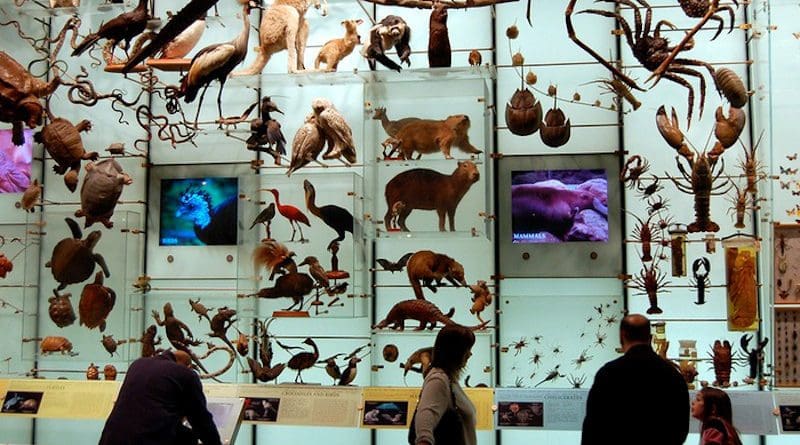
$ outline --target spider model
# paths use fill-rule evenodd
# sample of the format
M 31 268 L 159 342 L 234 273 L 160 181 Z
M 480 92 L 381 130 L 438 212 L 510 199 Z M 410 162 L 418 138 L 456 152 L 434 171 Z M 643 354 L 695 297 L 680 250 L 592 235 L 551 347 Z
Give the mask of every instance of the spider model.
M 611 3 L 632 9 L 634 20 L 633 29 L 626 19 L 617 12 L 597 9 L 587 9 L 576 12 L 602 16 L 616 19 L 634 56 L 645 68 L 653 73 L 652 77 L 665 78 L 688 89 L 688 121 L 691 122 L 694 103 L 694 89 L 684 75 L 699 78 L 700 92 L 699 112 L 702 117 L 705 98 L 706 81 L 701 72 L 691 67 L 705 67 L 714 78 L 715 69 L 705 61 L 677 57 L 673 55 L 694 48 L 693 40 L 684 38 L 680 45 L 670 46 L 668 39 L 660 34 L 663 26 L 673 30 L 677 27 L 666 20 L 660 20 L 652 27 L 652 7 L 644 0 L 596 0 L 605 3 Z M 645 91 L 635 81 L 601 56 L 577 37 L 572 21 L 572 16 L 577 0 L 570 0 L 565 13 L 567 30 L 569 38 L 631 88 Z M 709 16 L 718 10 L 715 2 L 709 6 Z M 645 9 L 645 18 L 643 23 L 641 9 Z M 703 23 L 709 19 L 704 18 Z

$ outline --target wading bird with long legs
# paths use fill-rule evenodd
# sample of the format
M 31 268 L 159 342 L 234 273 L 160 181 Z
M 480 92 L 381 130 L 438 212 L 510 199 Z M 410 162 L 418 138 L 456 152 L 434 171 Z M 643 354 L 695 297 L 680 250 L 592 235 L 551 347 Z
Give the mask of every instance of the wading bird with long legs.
M 304 238 L 300 224 L 304 224 L 310 227 L 310 222 L 307 216 L 298 208 L 294 206 L 285 204 L 281 204 L 280 200 L 279 191 L 276 189 L 263 189 L 264 191 L 268 191 L 273 194 L 278 211 L 281 215 L 288 219 L 293 231 L 292 236 L 290 241 L 294 241 L 295 234 L 299 229 L 300 233 L 300 243 L 308 241 Z

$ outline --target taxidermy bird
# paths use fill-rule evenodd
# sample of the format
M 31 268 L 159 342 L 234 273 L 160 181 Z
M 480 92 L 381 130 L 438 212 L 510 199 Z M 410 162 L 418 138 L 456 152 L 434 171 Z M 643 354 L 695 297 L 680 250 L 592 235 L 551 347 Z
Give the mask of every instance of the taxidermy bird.
M 201 38 L 206 28 L 206 15 L 204 12 L 201 17 L 194 22 L 172 40 L 166 43 L 160 52 L 159 58 L 164 59 L 177 59 L 184 58 L 197 44 Z
M 278 211 L 282 215 L 289 221 L 293 231 L 290 241 L 294 241 L 295 235 L 298 229 L 300 232 L 300 243 L 308 241 L 304 238 L 300 224 L 304 224 L 310 227 L 310 223 L 308 218 L 301 210 L 294 206 L 290 205 L 282 205 L 280 202 L 279 193 L 277 189 L 265 189 L 273 194 Z
M 270 98 L 267 96 L 262 99 L 260 107 L 260 117 L 251 121 L 250 129 L 251 135 L 246 142 L 248 150 L 264 151 L 272 155 L 274 158 L 275 165 L 281 165 L 281 157 L 287 153 L 285 147 L 286 141 L 282 132 L 280 123 L 276 120 L 271 118 L 269 113 L 274 112 L 283 113 Z
M 250 227 L 251 231 L 256 224 L 264 224 L 266 228 L 266 235 L 267 239 L 271 239 L 271 222 L 274 217 L 276 212 L 274 203 L 270 203 L 267 207 L 260 212 L 254 220 Z
M 259 246 L 254 249 L 253 255 L 254 267 L 257 276 L 262 265 L 270 272 L 269 280 L 272 281 L 276 273 L 284 274 L 297 272 L 297 266 L 292 258 L 295 256 L 295 253 L 289 250 L 286 246 L 275 240 L 262 241 Z
M 286 176 L 291 176 L 291 173 L 305 166 L 317 158 L 324 148 L 326 140 L 317 122 L 316 116 L 312 114 L 307 117 L 304 124 L 296 133 L 293 140 L 292 149 L 292 156 L 289 169 Z
M 288 311 L 292 310 L 297 306 L 297 311 L 302 310 L 304 297 L 309 294 L 314 290 L 314 281 L 308 274 L 295 272 L 291 272 L 281 276 L 275 281 L 275 285 L 270 288 L 262 288 L 255 294 L 248 295 L 248 297 L 254 296 L 260 298 L 272 299 L 283 298 L 292 298 L 293 304 L 284 310 Z
M 180 92 L 186 103 L 191 103 L 196 97 L 199 90 L 203 88 L 195 120 L 197 122 L 204 95 L 208 87 L 213 80 L 219 81 L 220 85 L 217 99 L 218 109 L 220 120 L 223 116 L 221 98 L 225 83 L 230 72 L 245 59 L 250 31 L 249 13 L 251 9 L 249 4 L 245 4 L 243 8 L 243 28 L 239 35 L 233 40 L 229 42 L 210 45 L 202 49 L 195 55 L 185 76 L 181 79 Z
M 319 364 L 325 364 L 325 370 L 328 375 L 333 379 L 334 386 L 341 377 L 341 370 L 339 366 L 336 362 L 337 358 L 344 355 L 343 353 L 338 353 L 333 356 L 317 362 Z
M 328 140 L 328 146 L 327 150 L 323 155 L 323 159 L 335 159 L 343 156 L 347 161 L 352 164 L 356 162 L 356 155 L 351 128 L 342 115 L 329 100 L 322 98 L 317 98 L 312 103 L 313 112 L 317 119 L 317 123 Z
M 429 31 L 428 54 L 429 67 L 433 68 L 438 67 L 450 67 L 452 62 L 451 59 L 451 48 L 447 25 L 448 12 L 446 7 L 441 3 L 434 1 L 429 23 Z
M 474 49 L 470 51 L 468 58 L 468 63 L 472 66 L 477 66 L 481 65 L 482 61 L 482 57 L 480 52 L 478 50 Z
M 113 41 L 115 45 L 121 41 L 125 41 L 125 52 L 130 46 L 130 41 L 145 30 L 148 21 L 151 17 L 148 13 L 147 8 L 148 0 L 139 0 L 137 7 L 131 11 L 123 13 L 105 23 L 94 33 L 88 35 L 84 39 L 72 52 L 72 56 L 77 56 L 82 54 L 93 45 L 102 39 L 107 39 Z
M 237 245 L 237 235 L 236 228 L 238 223 L 237 206 L 237 197 L 233 196 L 218 205 L 214 206 L 210 195 L 206 190 L 190 187 L 180 194 L 175 217 L 192 221 L 194 232 L 198 239 L 207 245 Z
M 295 383 L 304 383 L 301 377 L 301 371 L 311 368 L 319 360 L 319 351 L 315 342 L 310 338 L 306 338 L 303 343 L 312 347 L 313 352 L 304 351 L 293 355 L 287 364 L 290 369 L 298 371 L 295 379 Z M 302 349 L 302 347 L 291 346 L 287 346 L 279 342 L 276 343 L 288 352 L 293 349 Z
M 309 273 L 314 279 L 319 286 L 327 291 L 327 289 L 329 286 L 329 282 L 326 271 L 320 264 L 318 260 L 315 256 L 307 256 L 302 262 L 298 264 L 298 268 L 300 266 L 307 265 L 309 268 Z
M 128 73 L 136 66 L 147 58 L 156 54 L 167 44 L 207 13 L 210 8 L 215 6 L 218 0 L 191 0 L 167 22 L 148 44 L 142 47 L 134 54 L 129 58 L 122 71 Z M 248 0 L 236 0 L 241 4 L 249 4 L 253 7 L 260 7 L 260 2 Z
M 375 261 L 380 264 L 383 269 L 392 272 L 392 273 L 402 271 L 406 265 L 409 258 L 416 252 L 409 252 L 404 255 L 396 262 L 392 262 L 386 259 L 380 258 Z
M 353 234 L 354 222 L 353 215 L 347 210 L 341 207 L 334 205 L 326 205 L 319 207 L 316 204 L 316 192 L 314 187 L 309 180 L 304 180 L 303 186 L 305 193 L 305 198 L 306 206 L 309 212 L 321 219 L 327 225 L 337 233 L 337 237 L 330 242 L 327 248 L 331 251 L 331 245 L 344 240 L 346 231 Z
M 273 357 L 272 344 L 270 340 L 267 328 L 271 320 L 265 324 L 259 321 L 256 321 L 260 331 L 259 354 L 260 363 L 250 357 L 246 358 L 251 371 L 258 380 L 264 382 L 268 382 L 274 380 L 282 373 L 286 366 L 283 362 L 272 366 L 271 362 Z

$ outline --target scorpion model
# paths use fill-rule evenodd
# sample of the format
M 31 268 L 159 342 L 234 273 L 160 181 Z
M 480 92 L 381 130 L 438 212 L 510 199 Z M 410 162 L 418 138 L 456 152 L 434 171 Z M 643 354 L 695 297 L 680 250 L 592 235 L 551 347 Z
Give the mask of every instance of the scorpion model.
M 682 40 L 678 45 L 671 46 L 667 38 L 661 35 L 663 26 L 675 31 L 676 26 L 666 20 L 659 20 L 653 28 L 652 20 L 653 14 L 651 6 L 645 0 L 597 0 L 602 2 L 630 8 L 633 12 L 634 20 L 634 28 L 630 26 L 629 22 L 617 12 L 597 9 L 586 9 L 578 12 L 606 17 L 615 19 L 621 28 L 627 43 L 636 59 L 649 71 L 653 73 L 652 78 L 665 78 L 688 89 L 688 121 L 691 122 L 694 105 L 694 89 L 684 75 L 699 78 L 700 92 L 699 112 L 702 118 L 705 99 L 706 81 L 702 73 L 693 67 L 702 67 L 708 70 L 713 79 L 715 74 L 714 68 L 705 61 L 676 57 L 680 53 L 692 49 L 694 45 L 692 37 L 719 9 L 719 0 L 713 0 L 702 19 Z M 565 12 L 567 32 L 571 40 L 610 71 L 617 78 L 633 89 L 644 91 L 634 80 L 601 56 L 594 50 L 578 38 L 572 21 L 572 17 L 577 0 L 570 0 Z M 642 9 L 644 9 L 644 23 L 642 19 Z
M 656 120 L 659 131 L 666 142 L 677 151 L 680 156 L 684 158 L 689 168 L 689 173 L 680 161 L 680 157 L 676 156 L 676 163 L 685 181 L 685 183 L 665 173 L 680 191 L 694 196 L 695 221 L 688 225 L 687 229 L 689 233 L 702 232 L 719 232 L 719 225 L 710 219 L 710 199 L 712 195 L 725 195 L 731 187 L 728 179 L 715 183 L 722 175 L 724 171 L 724 161 L 722 161 L 719 170 L 715 171 L 716 166 L 725 150 L 723 146 L 717 142 L 710 152 L 699 152 L 695 149 L 690 149 L 682 133 L 678 127 L 677 115 L 673 107 L 671 121 L 666 115 L 665 109 L 663 105 L 657 111 Z

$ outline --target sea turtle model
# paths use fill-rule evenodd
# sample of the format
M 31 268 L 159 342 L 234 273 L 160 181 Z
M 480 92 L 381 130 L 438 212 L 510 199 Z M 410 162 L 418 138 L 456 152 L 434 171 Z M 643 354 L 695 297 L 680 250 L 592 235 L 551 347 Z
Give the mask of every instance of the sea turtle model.
M 106 326 L 106 318 L 114 306 L 116 298 L 115 292 L 110 288 L 103 285 L 103 272 L 97 271 L 94 282 L 84 286 L 79 304 L 79 309 L 80 325 L 84 325 L 90 329 L 97 327 L 103 332 Z
M 91 162 L 85 166 L 87 172 L 84 178 L 80 193 L 81 201 L 81 208 L 75 212 L 75 217 L 86 217 L 84 228 L 88 227 L 97 222 L 101 222 L 106 228 L 113 228 L 113 222 L 109 220 L 113 215 L 114 210 L 124 185 L 129 185 L 133 182 L 129 175 L 123 173 L 121 165 L 115 159 L 105 159 L 96 163 Z
M 49 298 L 48 301 L 50 303 L 48 311 L 51 320 L 60 328 L 73 324 L 76 318 L 74 310 L 70 300 L 71 294 L 60 294 L 55 290 L 53 290 L 54 296 Z
M 34 141 L 41 143 L 56 163 L 53 167 L 55 174 L 64 175 L 64 181 L 67 188 L 72 192 L 76 190 L 78 182 L 78 175 L 80 168 L 81 160 L 97 160 L 98 152 L 86 152 L 79 132 L 91 131 L 91 123 L 87 120 L 83 120 L 76 125 L 66 119 L 59 117 L 55 118 L 51 116 L 50 122 L 34 135 Z
M 80 228 L 76 221 L 70 218 L 64 218 L 71 231 L 73 237 L 63 239 L 54 247 L 51 260 L 46 263 L 45 267 L 50 267 L 54 277 L 59 284 L 58 291 L 62 290 L 70 284 L 81 283 L 90 277 L 94 271 L 96 264 L 100 266 L 106 277 L 110 277 L 110 273 L 102 255 L 92 252 L 102 235 L 100 231 L 93 231 L 84 239 Z
M 12 142 L 18 146 L 24 143 L 23 123 L 32 129 L 41 124 L 44 111 L 40 98 L 50 95 L 61 83 L 60 78 L 56 77 L 51 82 L 46 83 L 34 77 L 18 62 L 4 51 L 0 51 L 0 121 L 12 123 L 13 127 Z

